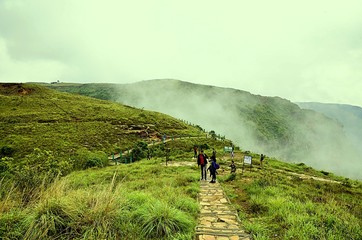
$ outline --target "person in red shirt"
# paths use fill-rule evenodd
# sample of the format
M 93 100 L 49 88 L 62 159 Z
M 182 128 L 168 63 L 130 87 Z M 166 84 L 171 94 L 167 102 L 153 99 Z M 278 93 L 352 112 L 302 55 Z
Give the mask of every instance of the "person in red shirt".
M 205 155 L 202 149 L 198 156 L 197 162 L 200 167 L 201 171 L 201 180 L 207 180 L 206 167 L 206 166 L 208 162 L 207 160 L 208 158 L 206 154 Z

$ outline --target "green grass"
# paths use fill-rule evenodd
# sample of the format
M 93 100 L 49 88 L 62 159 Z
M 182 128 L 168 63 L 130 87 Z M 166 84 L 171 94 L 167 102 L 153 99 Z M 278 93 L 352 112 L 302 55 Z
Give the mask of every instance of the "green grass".
M 180 239 L 189 239 L 193 234 L 199 209 L 195 195 L 189 191 L 190 187 L 195 188 L 198 193 L 198 171 L 193 167 L 166 167 L 161 164 L 161 159 L 149 160 L 144 160 L 136 163 L 98 169 L 90 169 L 72 173 L 67 176 L 56 181 L 48 188 L 38 189 L 39 193 L 37 199 L 31 199 L 25 208 L 12 208 L 2 209 L 0 221 L 0 235 L 5 239 L 15 236 L 22 235 L 27 239 L 148 239 L 172 239 L 176 236 Z M 15 197 L 11 193 L 9 198 Z
M 5 84 L 0 87 L 0 186 L 0 239 L 188 239 L 192 239 L 199 210 L 197 195 L 199 191 L 199 172 L 193 154 L 193 145 L 202 146 L 209 157 L 214 146 L 218 154 L 218 162 L 221 166 L 219 179 L 236 209 L 245 228 L 255 239 L 362 239 L 362 186 L 360 182 L 339 177 L 324 171 L 317 171 L 304 164 L 289 164 L 267 157 L 263 169 L 259 165 L 260 154 L 248 152 L 253 158 L 253 168 L 247 168 L 241 175 L 241 160 L 245 154 L 237 150 L 235 159 L 238 169 L 236 175 L 229 175 L 230 154 L 222 152 L 223 146 L 230 146 L 231 142 L 205 139 L 206 134 L 196 127 L 163 114 L 145 111 L 105 101 L 57 92 L 34 85 Z M 153 156 L 152 160 L 145 160 L 144 152 L 139 152 L 137 163 L 108 166 L 108 153 L 139 147 L 142 151 L 146 144 L 136 128 L 148 128 L 156 139 L 160 139 L 163 134 L 200 136 L 200 138 L 185 138 L 151 146 Z M 192 161 L 193 166 L 165 167 L 165 151 L 170 148 L 170 162 Z M 281 129 L 270 129 L 283 135 L 285 126 L 281 125 Z M 260 123 L 263 127 L 268 128 L 267 124 Z
M 162 135 L 173 136 L 199 136 L 204 134 L 199 128 L 189 125 L 182 121 L 161 113 L 142 110 L 116 103 L 78 95 L 60 92 L 37 85 L 28 84 L 2 83 L 0 87 L 0 144 L 0 177 L 11 178 L 20 184 L 30 194 L 34 188 L 44 183 L 50 183 L 58 175 L 64 176 L 73 171 L 97 166 L 98 167 L 106 166 L 108 162 L 107 158 L 111 153 L 132 149 L 140 142 L 147 146 L 146 142 L 161 141 Z M 142 154 L 133 156 L 133 161 L 143 158 Z M 141 135 L 148 131 L 148 137 Z
M 141 139 L 139 131 L 132 130 L 132 126 L 139 126 L 140 130 L 148 128 L 159 140 L 162 134 L 173 135 L 191 135 L 196 136 L 200 134 L 199 130 L 171 117 L 164 114 L 134 108 L 123 105 L 82 96 L 58 92 L 35 85 L 14 85 L 0 86 L 0 134 L 3 136 L 0 141 L 0 147 L 7 146 L 12 148 L 14 157 L 23 157 L 36 147 L 43 149 L 61 152 L 63 154 L 70 154 L 78 148 L 84 147 L 90 150 L 97 150 L 110 153 L 117 147 L 125 150 L 130 148 L 133 144 Z M 27 94 L 18 94 L 19 90 L 28 90 Z
M 335 176 L 330 177 L 303 164 L 289 164 L 280 162 L 269 158 L 263 170 L 256 163 L 252 169 L 246 169 L 242 175 L 240 168 L 234 180 L 230 181 L 228 174 L 221 179 L 232 202 L 240 212 L 240 216 L 247 231 L 256 239 L 362 239 L 362 207 L 361 203 L 362 195 L 362 184 L 357 181 L 351 181 L 349 186 L 342 182 L 334 183 L 339 178 Z M 323 177 L 331 182 L 298 177 L 295 173 L 317 177 Z

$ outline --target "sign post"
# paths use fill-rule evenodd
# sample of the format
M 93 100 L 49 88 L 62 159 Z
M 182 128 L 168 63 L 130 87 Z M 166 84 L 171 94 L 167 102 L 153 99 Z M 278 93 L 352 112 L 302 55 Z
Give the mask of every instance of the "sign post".
M 249 164 L 250 166 L 250 170 L 252 167 L 252 157 L 250 156 L 244 156 L 244 158 L 242 170 L 242 175 L 244 171 L 245 164 Z
M 169 160 L 170 152 L 170 148 L 166 148 L 165 151 L 166 163 L 166 167 Z

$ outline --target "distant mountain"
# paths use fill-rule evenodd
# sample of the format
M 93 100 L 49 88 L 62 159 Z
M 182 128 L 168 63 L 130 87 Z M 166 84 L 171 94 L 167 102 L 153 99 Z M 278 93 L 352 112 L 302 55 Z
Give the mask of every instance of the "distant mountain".
M 88 84 L 68 85 L 56 84 L 49 86 L 62 91 L 74 92 L 103 99 L 112 100 L 128 105 L 161 112 L 198 124 L 209 131 L 213 130 L 231 139 L 244 150 L 249 150 L 277 157 L 290 162 L 302 162 L 307 163 L 317 168 L 335 172 L 342 175 L 355 178 L 359 177 L 361 165 L 359 153 L 347 137 L 342 124 L 335 120 L 315 111 L 302 109 L 296 104 L 278 97 L 266 97 L 252 94 L 241 90 L 202 85 L 170 79 L 144 81 L 131 84 Z M 358 165 L 359 169 L 354 166 Z
M 304 109 L 310 109 L 323 114 L 331 118 L 336 120 L 341 123 L 346 134 L 351 140 L 352 144 L 362 153 L 362 109 L 361 107 L 343 104 L 318 103 L 314 102 L 298 102 L 297 104 Z

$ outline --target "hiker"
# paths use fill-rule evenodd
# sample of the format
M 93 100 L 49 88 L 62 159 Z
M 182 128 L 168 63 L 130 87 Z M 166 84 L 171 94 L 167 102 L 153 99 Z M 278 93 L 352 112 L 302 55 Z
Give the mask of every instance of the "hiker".
M 209 167 L 208 168 L 209 172 L 210 170 L 210 174 L 212 178 L 213 179 L 209 182 L 211 183 L 215 183 L 216 181 L 216 177 L 217 169 L 219 169 L 219 165 L 216 163 L 216 159 L 212 159 Z
M 197 156 L 197 151 L 198 149 L 196 145 L 194 147 L 194 157 L 196 160 Z
M 211 155 L 211 160 L 215 159 L 216 162 L 216 152 L 214 148 L 213 147 L 212 157 Z
M 208 162 L 207 159 L 208 158 L 206 154 L 205 155 L 202 149 L 198 156 L 197 161 L 199 167 L 200 165 L 201 173 L 201 180 L 207 180 L 206 171 L 206 166 Z
M 151 155 L 151 151 L 148 147 L 147 154 L 147 159 L 150 160 L 152 156 Z
M 235 174 L 236 172 L 236 166 L 234 162 L 234 160 L 232 160 L 232 162 L 230 166 L 231 170 L 231 174 Z
M 265 155 L 261 154 L 260 159 L 260 164 L 262 168 L 263 166 L 263 161 L 265 157 Z

